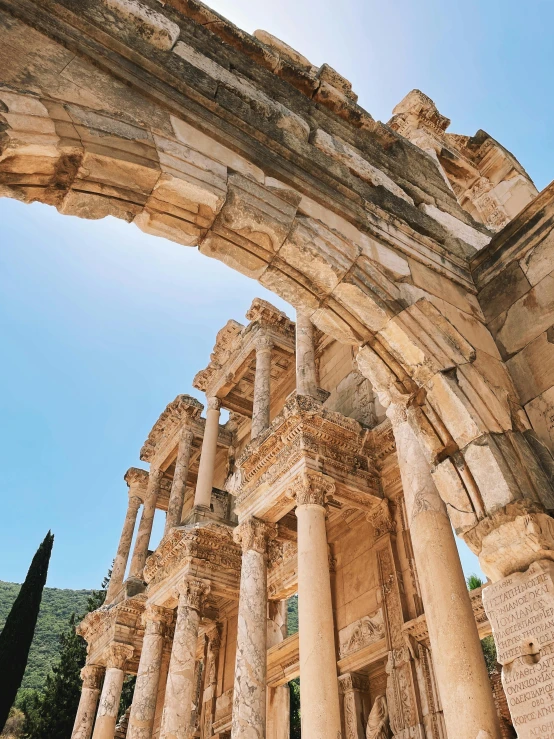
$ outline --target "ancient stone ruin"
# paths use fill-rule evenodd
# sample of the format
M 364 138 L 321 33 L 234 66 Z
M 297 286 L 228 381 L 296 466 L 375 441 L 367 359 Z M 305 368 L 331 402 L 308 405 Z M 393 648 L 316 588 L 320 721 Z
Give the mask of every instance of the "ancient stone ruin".
M 554 736 L 554 263 L 554 185 L 540 193 L 511 153 L 483 130 L 471 136 L 448 133 L 449 122 L 426 95 L 412 90 L 384 125 L 359 106 L 350 82 L 325 63 L 320 68 L 268 33 L 246 34 L 196 0 L 0 0 L 0 194 L 27 202 L 39 201 L 85 219 L 115 215 L 152 234 L 195 248 L 256 280 L 295 306 L 296 323 L 262 299 L 253 301 L 245 326 L 231 320 L 219 331 L 210 361 L 193 381 L 206 403 L 181 394 L 161 413 L 139 455 L 150 469 L 131 468 L 125 475 L 130 499 L 105 605 L 83 621 L 89 655 L 72 739 L 189 739 L 285 739 L 288 735 L 288 681 L 300 675 L 302 739 L 454 739 L 549 738 Z M 477 556 L 490 582 L 469 596 L 454 537 L 461 536 Z M 479 638 L 493 632 L 504 686 L 487 675 Z M 131 710 L 116 729 L 119 696 L 125 675 L 138 675 Z M 299 594 L 299 633 L 287 636 L 285 599 Z M 167 511 L 164 537 L 152 553 L 150 541 L 155 510 Z

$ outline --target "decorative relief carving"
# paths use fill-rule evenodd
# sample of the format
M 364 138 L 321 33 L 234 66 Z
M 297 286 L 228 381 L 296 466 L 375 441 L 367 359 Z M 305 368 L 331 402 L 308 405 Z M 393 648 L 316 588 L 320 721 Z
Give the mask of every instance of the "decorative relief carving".
M 212 396 L 207 398 L 207 409 L 210 410 L 214 410 L 219 411 L 221 407 L 221 400 L 214 396 Z
M 243 553 L 249 550 L 255 551 L 261 554 L 267 554 L 268 541 L 277 537 L 277 525 L 265 522 L 253 517 L 242 523 L 234 529 L 233 536 L 235 542 L 241 545 Z
M 140 452 L 140 459 L 149 462 L 154 458 L 157 449 L 162 443 L 176 432 L 180 426 L 200 418 L 204 406 L 197 400 L 190 395 L 180 394 L 170 403 L 166 407 L 154 425 Z
M 341 659 L 373 643 L 385 638 L 385 627 L 382 607 L 370 615 L 365 616 L 344 628 L 339 631 L 339 653 Z

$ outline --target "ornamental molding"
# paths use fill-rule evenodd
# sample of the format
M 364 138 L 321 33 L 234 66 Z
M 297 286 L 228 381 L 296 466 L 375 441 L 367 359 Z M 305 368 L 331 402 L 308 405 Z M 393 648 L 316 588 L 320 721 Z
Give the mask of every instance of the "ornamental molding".
M 117 625 L 121 625 L 132 630 L 142 628 L 141 619 L 146 605 L 147 597 L 144 592 L 115 604 L 105 605 L 85 616 L 76 628 L 76 632 L 86 640 L 88 646 L 87 652 L 93 650 L 97 644 L 114 636 Z
M 396 525 L 391 513 L 388 499 L 385 498 L 367 514 L 367 520 L 372 524 L 374 531 L 374 540 L 377 540 L 386 534 L 393 534 L 396 529 Z
M 140 459 L 151 463 L 160 447 L 183 426 L 199 420 L 204 407 L 199 401 L 187 394 L 180 394 L 170 403 L 166 407 L 154 425 L 140 451 Z
M 321 473 L 306 470 L 295 478 L 292 482 L 287 493 L 288 497 L 295 497 L 297 507 L 308 505 L 315 505 L 323 507 L 327 501 L 327 497 L 332 495 L 335 491 L 335 484 L 332 478 L 326 476 Z
M 354 672 L 351 672 L 338 676 L 339 690 L 343 695 L 355 690 L 366 692 L 369 690 L 369 678 L 365 675 Z
M 159 547 L 146 561 L 143 576 L 149 586 L 163 582 L 168 577 L 194 561 L 200 561 L 216 572 L 222 569 L 240 576 L 241 564 L 241 551 L 239 546 L 233 542 L 232 529 L 224 525 L 211 522 L 207 524 L 195 524 L 191 526 L 174 528 L 170 535 L 164 539 Z
M 381 498 L 378 478 L 373 468 L 370 446 L 366 432 L 359 423 L 336 412 L 327 410 L 314 398 L 294 394 L 286 403 L 283 409 L 263 435 L 249 444 L 239 458 L 240 482 L 237 492 L 237 508 L 262 484 L 269 486 L 283 478 L 300 460 L 310 457 L 324 459 L 330 475 L 357 478 L 359 487 Z

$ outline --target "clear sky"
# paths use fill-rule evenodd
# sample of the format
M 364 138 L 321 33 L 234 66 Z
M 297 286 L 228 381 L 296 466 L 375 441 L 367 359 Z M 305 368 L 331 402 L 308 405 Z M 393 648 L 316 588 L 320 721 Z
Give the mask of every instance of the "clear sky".
M 125 469 L 137 464 L 140 446 L 165 405 L 179 393 L 190 392 L 193 374 L 207 363 L 216 332 L 231 316 L 240 321 L 254 296 L 266 297 L 286 310 L 284 304 L 251 281 L 188 248 L 143 235 L 137 228 L 110 218 L 93 222 L 60 216 L 53 208 L 0 199 L 0 328 L 2 339 L 0 370 L 0 448 L 2 512 L 0 519 L 0 580 L 21 581 L 39 541 L 50 527 L 56 535 L 48 585 L 77 588 L 99 586 L 115 552 L 126 507 Z M 464 0 L 404 0 L 282 1 L 262 4 L 259 0 L 211 0 L 212 7 L 249 32 L 261 27 L 286 41 L 318 65 L 326 61 L 351 80 L 363 106 L 376 118 L 387 121 L 394 106 L 414 86 L 434 98 L 441 112 L 452 119 L 451 131 L 472 135 L 481 127 L 514 152 L 541 189 L 554 177 L 554 97 L 552 88 L 554 4 L 549 0 Z M 463 562 L 467 572 L 477 571 L 475 560 L 464 550 Z

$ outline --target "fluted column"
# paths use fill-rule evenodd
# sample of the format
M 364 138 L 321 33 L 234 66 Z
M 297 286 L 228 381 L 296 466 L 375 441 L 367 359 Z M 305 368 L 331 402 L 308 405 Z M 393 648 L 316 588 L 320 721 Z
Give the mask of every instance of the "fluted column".
M 122 687 L 125 675 L 125 664 L 131 657 L 134 651 L 132 646 L 123 644 L 113 644 L 110 648 L 102 691 L 100 698 L 97 716 L 94 728 L 93 739 L 113 739 L 118 713 Z
M 251 432 L 251 438 L 254 439 L 269 427 L 270 419 L 270 382 L 271 356 L 273 343 L 270 337 L 262 335 L 257 338 L 256 343 L 256 360 L 253 403 L 253 410 Z
M 405 405 L 396 402 L 390 404 L 387 410 L 393 429 L 412 542 L 435 668 L 448 736 L 458 739 L 474 739 L 482 734 L 492 739 L 500 737 L 497 715 L 471 604 L 452 529 L 445 507 L 432 478 L 428 463 L 407 418 Z
M 186 575 L 179 589 L 179 599 L 173 644 L 169 667 L 160 733 L 160 739 L 188 739 L 192 708 L 192 699 L 194 692 L 194 681 L 197 643 L 201 611 L 204 601 L 210 590 L 209 582 Z
M 301 312 L 297 312 L 296 319 L 296 385 L 297 393 L 301 395 L 306 395 L 317 398 L 317 380 L 315 359 L 314 336 L 314 326 L 308 317 Z
M 90 739 L 92 731 L 100 693 L 101 680 L 104 673 L 104 668 L 97 665 L 86 664 L 82 669 L 80 674 L 83 682 L 79 704 L 71 737 L 71 739 Z
M 143 622 L 145 629 L 140 660 L 137 675 L 127 732 L 127 739 L 151 739 L 156 707 L 165 632 L 166 627 L 171 615 L 171 611 L 150 604 L 143 615 Z
M 209 509 L 210 508 L 216 455 L 219 430 L 219 424 L 221 401 L 215 397 L 209 397 L 207 401 L 206 421 L 205 426 L 194 502 L 195 507 L 202 506 Z
M 265 739 L 266 717 L 267 628 L 267 541 L 276 536 L 276 526 L 251 517 L 234 529 L 234 540 L 242 546 L 241 580 L 240 584 L 232 723 L 231 739 Z
M 155 468 L 151 468 L 149 474 L 148 485 L 147 490 L 131 563 L 130 576 L 141 579 L 148 552 L 155 513 L 157 500 L 163 476 L 163 472 L 159 469 Z
M 143 500 L 137 495 L 133 494 L 132 486 L 129 491 L 128 507 L 116 555 L 114 562 L 106 596 L 106 603 L 110 603 L 121 588 L 123 584 L 133 536 L 138 510 Z
M 325 519 L 325 497 L 334 491 L 334 484 L 331 478 L 316 472 L 307 472 L 302 474 L 293 486 L 297 504 L 296 513 L 298 524 L 298 585 L 301 712 L 301 731 L 303 739 L 338 739 L 341 730 L 333 616 Z
M 181 524 L 184 499 L 186 488 L 190 458 L 194 434 L 190 429 L 186 428 L 182 431 L 179 443 L 174 476 L 171 489 L 165 526 L 164 535 L 172 528 Z

